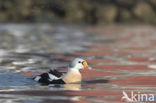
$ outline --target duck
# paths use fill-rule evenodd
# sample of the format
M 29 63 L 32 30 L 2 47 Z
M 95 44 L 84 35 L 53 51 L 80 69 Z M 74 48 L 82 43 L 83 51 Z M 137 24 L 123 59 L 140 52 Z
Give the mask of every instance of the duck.
M 38 82 L 44 84 L 48 85 L 49 84 L 68 84 L 77 83 L 81 83 L 82 79 L 82 76 L 80 72 L 80 69 L 91 69 L 88 65 L 87 61 L 81 58 L 76 58 L 74 59 L 69 63 L 68 67 L 68 71 L 64 74 L 63 72 L 59 72 L 59 71 L 55 69 L 51 69 L 49 72 L 43 73 L 40 75 L 35 76 L 33 79 Z

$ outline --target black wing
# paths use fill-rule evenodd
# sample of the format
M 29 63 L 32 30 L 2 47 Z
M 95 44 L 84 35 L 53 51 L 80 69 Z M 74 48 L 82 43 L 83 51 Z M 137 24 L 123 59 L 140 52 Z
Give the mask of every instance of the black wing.
M 52 69 L 48 72 L 51 74 L 59 78 L 63 75 L 63 73 L 58 71 L 55 69 L 52 70 Z
M 63 74 L 63 73 L 60 72 L 54 69 L 52 70 L 48 71 L 50 72 L 44 73 L 35 77 L 34 80 L 35 80 L 41 83 L 48 84 L 65 84 L 65 83 L 61 78 Z

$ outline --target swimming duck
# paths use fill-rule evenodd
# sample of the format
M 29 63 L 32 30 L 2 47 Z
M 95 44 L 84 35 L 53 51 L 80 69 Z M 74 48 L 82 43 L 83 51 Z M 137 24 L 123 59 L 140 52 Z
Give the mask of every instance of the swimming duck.
M 89 69 L 88 65 L 86 61 L 80 58 L 76 58 L 70 62 L 68 66 L 68 70 L 66 74 L 62 74 L 64 73 L 58 71 L 55 69 L 51 69 L 49 72 L 41 74 L 42 75 L 36 75 L 38 76 L 34 77 L 34 80 L 44 84 L 62 84 L 77 83 L 81 83 L 82 78 L 81 74 L 79 70 L 82 69 Z

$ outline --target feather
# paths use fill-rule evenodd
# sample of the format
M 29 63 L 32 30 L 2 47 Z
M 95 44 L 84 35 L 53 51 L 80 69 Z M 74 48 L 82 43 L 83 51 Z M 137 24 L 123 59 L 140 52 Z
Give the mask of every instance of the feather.
M 53 75 L 59 78 L 64 74 L 60 72 L 55 69 L 51 69 L 48 73 Z
M 40 75 L 38 75 L 33 79 L 36 81 L 41 82 L 39 83 L 50 84 L 64 84 L 65 82 L 61 79 L 63 74 L 63 73 L 56 71 L 58 70 L 52 69 L 54 70 L 50 70 L 48 73 L 44 73 Z

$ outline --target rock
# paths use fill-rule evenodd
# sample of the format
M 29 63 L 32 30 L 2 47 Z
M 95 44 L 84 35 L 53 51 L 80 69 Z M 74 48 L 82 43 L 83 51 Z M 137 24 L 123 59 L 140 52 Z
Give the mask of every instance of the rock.
M 62 22 L 83 23 L 88 23 L 92 24 L 105 23 L 112 23 L 125 21 L 123 22 L 129 22 L 129 20 L 136 21 L 140 21 L 143 23 L 155 23 L 156 25 L 156 0 L 84 0 L 83 2 L 80 0 L 28 0 L 4 0 L 4 1 L 0 3 L 0 22 L 4 22 L 2 23 L 9 22 Z
M 68 3 L 66 9 L 65 7 L 66 11 L 65 9 L 66 13 L 66 17 L 65 20 L 69 22 L 70 21 L 71 22 L 75 21 L 76 22 L 82 22 L 82 20 L 84 17 L 84 13 L 79 6 L 79 1 L 75 0 L 77 1 L 73 0 L 73 2 L 70 2 Z
M 132 19 L 132 14 L 127 10 L 126 9 L 122 9 L 120 12 L 120 19 L 119 17 L 120 21 L 128 21 Z
M 135 4 L 136 2 L 136 0 L 116 0 L 116 1 L 119 5 L 130 6 Z
M 104 22 L 109 23 L 114 22 L 117 15 L 117 8 L 113 5 L 106 5 L 99 7 L 97 11 L 97 15 L 96 13 L 99 22 Z
M 8 18 L 7 19 L 8 15 L 4 12 L 1 12 L 0 10 L 0 22 L 6 22 Z
M 145 22 L 148 23 L 156 23 L 156 18 L 155 20 L 156 16 L 155 13 L 151 6 L 147 3 L 146 2 L 142 2 L 140 3 L 139 3 L 134 7 L 133 12 L 135 16 L 139 19 L 140 19 Z
M 156 0 L 149 0 L 150 3 L 154 6 L 156 6 Z

